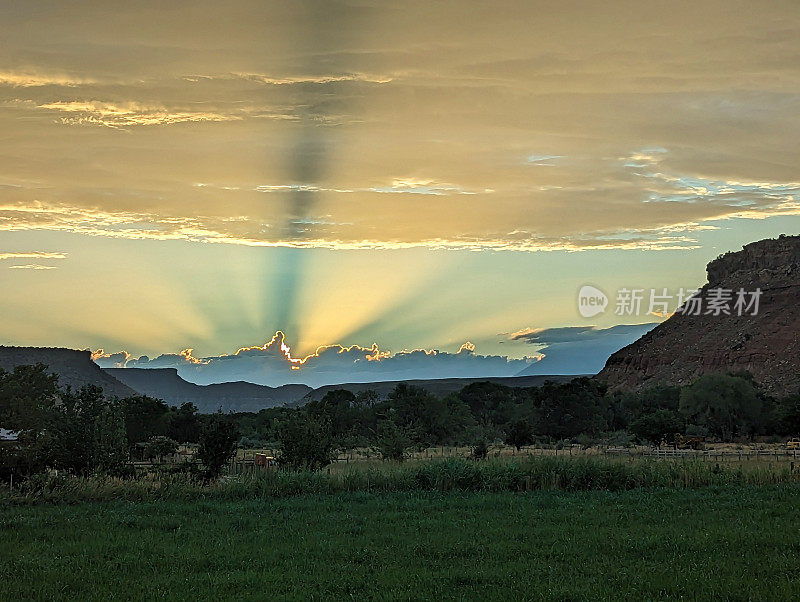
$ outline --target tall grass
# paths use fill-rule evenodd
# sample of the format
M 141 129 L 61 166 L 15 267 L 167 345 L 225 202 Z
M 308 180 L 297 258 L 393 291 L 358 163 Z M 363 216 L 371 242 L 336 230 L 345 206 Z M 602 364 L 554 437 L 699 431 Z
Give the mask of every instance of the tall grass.
M 181 475 L 167 475 L 126 480 L 98 476 L 85 478 L 39 475 L 28 480 L 14 490 L 0 489 L 0 501 L 20 503 L 126 500 L 130 501 L 216 499 L 231 500 L 287 497 L 291 496 L 348 492 L 374 492 L 378 493 L 423 491 L 506 492 L 545 490 L 581 491 L 590 490 L 620 491 L 641 488 L 696 488 L 708 486 L 765 485 L 784 483 L 800 483 L 800 474 L 788 468 L 743 467 L 726 467 L 695 460 L 646 460 L 624 461 L 586 456 L 577 458 L 535 457 L 510 461 L 501 459 L 481 461 L 449 459 L 403 464 L 354 464 L 341 471 L 306 471 L 268 470 L 227 476 L 213 484 L 201 484 Z

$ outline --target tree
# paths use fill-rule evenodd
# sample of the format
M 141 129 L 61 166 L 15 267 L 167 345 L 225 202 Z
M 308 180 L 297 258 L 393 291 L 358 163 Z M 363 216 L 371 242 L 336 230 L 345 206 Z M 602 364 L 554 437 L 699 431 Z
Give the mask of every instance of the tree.
M 210 480 L 217 479 L 221 474 L 223 468 L 236 452 L 239 438 L 238 430 L 231 420 L 219 413 L 210 416 L 201 431 L 199 442 L 198 456 L 206 470 L 206 478 Z
M 605 386 L 591 379 L 583 377 L 564 383 L 547 382 L 541 387 L 528 390 L 534 405 L 532 417 L 536 433 L 560 439 L 576 436 L 580 434 L 594 434 L 608 429 L 614 420 L 614 413 L 609 398 L 605 396 Z
M 15 431 L 20 431 L 39 428 L 55 404 L 59 391 L 57 374 L 48 374 L 46 365 L 40 363 L 35 365 L 17 365 L 11 373 L 0 368 L 0 427 Z
M 107 402 L 100 410 L 97 417 L 97 423 L 92 461 L 92 467 L 99 472 L 116 477 L 126 477 L 131 475 L 133 471 L 128 462 L 130 458 L 124 426 L 124 416 L 122 407 L 118 400 L 113 399 Z
M 86 386 L 77 390 L 59 390 L 57 376 L 47 373 L 47 367 L 41 364 L 17 366 L 11 373 L 0 370 L 0 426 L 19 432 L 14 458 L 4 458 L 14 462 L 17 469 L 29 474 L 41 471 L 48 467 L 71 470 L 77 474 L 86 474 L 96 471 L 117 476 L 127 475 L 128 448 L 125 435 L 123 406 L 119 401 L 105 398 L 102 389 L 96 386 Z
M 636 392 L 629 392 L 615 391 L 611 396 L 613 417 L 610 425 L 613 430 L 626 429 L 630 424 L 646 415 L 651 414 L 658 410 L 668 410 L 674 413 L 678 412 L 680 393 L 680 387 L 674 386 L 663 386 L 659 385 Z
M 279 432 L 279 439 L 282 450 L 281 458 L 282 462 L 294 469 L 316 470 L 328 465 L 332 461 L 333 453 L 333 439 L 330 423 L 323 419 L 299 412 L 284 423 Z
M 89 385 L 75 391 L 68 388 L 60 394 L 60 399 L 50 413 L 47 423 L 43 425 L 43 435 L 49 439 L 46 453 L 47 465 L 71 470 L 78 474 L 86 474 L 97 471 L 116 476 L 123 476 L 127 474 L 128 449 L 124 426 L 124 414 L 121 401 L 106 399 L 100 387 Z
M 167 431 L 169 437 L 174 440 L 181 443 L 195 443 L 198 441 L 200 432 L 200 421 L 198 415 L 198 408 L 192 403 L 188 402 L 183 404 L 178 408 L 173 410 L 171 414 Z
M 800 436 L 800 393 L 783 398 L 777 401 L 774 408 L 772 420 L 775 432 L 784 436 Z
M 441 400 L 422 388 L 401 383 L 388 395 L 386 418 L 391 420 L 411 438 L 413 442 L 421 445 L 442 444 L 451 444 L 464 439 L 467 429 L 475 425 L 475 421 L 466 402 L 456 395 L 450 395 Z
M 412 442 L 405 432 L 393 422 L 388 420 L 379 422 L 378 429 L 377 448 L 383 459 L 399 462 L 404 462 L 406 451 Z
M 53 411 L 58 399 L 58 379 L 56 375 L 47 373 L 47 366 L 42 364 L 17 366 L 10 372 L 0 369 L 0 427 L 17 433 L 18 439 L 14 446 L 3 447 L 0 465 L 4 477 L 12 472 L 18 474 L 29 474 L 38 472 L 44 469 L 48 463 L 53 434 L 45 429 L 51 423 Z
M 505 442 L 508 444 L 513 446 L 519 451 L 522 446 L 533 443 L 533 438 L 530 424 L 525 420 L 519 420 L 512 423 L 506 436 Z
M 476 459 L 485 459 L 488 455 L 488 446 L 484 438 L 480 438 L 475 444 L 472 449 L 472 457 Z
M 331 434 L 335 441 L 341 447 L 343 442 L 354 435 L 358 419 L 357 411 L 353 408 L 357 398 L 353 393 L 347 390 L 338 389 L 327 392 L 321 400 L 308 402 L 304 409 L 309 416 L 326 423 L 330 424 Z
M 165 436 L 168 430 L 170 409 L 166 403 L 159 399 L 143 395 L 124 398 L 122 402 L 124 408 L 125 428 L 128 444 L 132 447 L 141 442 L 145 442 L 156 436 Z
M 654 444 L 658 444 L 663 440 L 670 441 L 676 433 L 682 433 L 684 429 L 684 425 L 681 419 L 675 412 L 665 409 L 661 409 L 641 417 L 630 424 L 629 430 L 640 439 L 648 441 Z
M 157 459 L 159 460 L 165 456 L 171 455 L 176 453 L 178 449 L 178 443 L 174 440 L 164 436 L 154 436 L 146 444 L 144 450 L 145 457 L 149 459 Z
M 739 376 L 716 374 L 710 374 L 701 377 L 681 391 L 679 409 L 688 424 L 706 428 L 710 433 L 727 442 L 737 435 L 749 435 L 755 432 L 763 421 L 762 410 L 762 402 L 751 382 Z
M 372 409 L 378 402 L 380 398 L 377 392 L 372 389 L 368 389 L 357 392 L 356 397 L 354 404 L 361 411 Z

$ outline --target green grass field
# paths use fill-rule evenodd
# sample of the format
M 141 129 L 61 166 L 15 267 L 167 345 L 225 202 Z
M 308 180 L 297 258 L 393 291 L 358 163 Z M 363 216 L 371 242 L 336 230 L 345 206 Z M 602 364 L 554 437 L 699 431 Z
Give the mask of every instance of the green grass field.
M 517 599 L 598 600 L 684 599 L 787 600 L 800 597 L 800 487 L 789 485 L 714 487 L 694 489 L 639 489 L 622 492 L 584 491 L 347 493 L 253 500 L 109 502 L 68 505 L 0 505 L 0 599 L 57 599 Z

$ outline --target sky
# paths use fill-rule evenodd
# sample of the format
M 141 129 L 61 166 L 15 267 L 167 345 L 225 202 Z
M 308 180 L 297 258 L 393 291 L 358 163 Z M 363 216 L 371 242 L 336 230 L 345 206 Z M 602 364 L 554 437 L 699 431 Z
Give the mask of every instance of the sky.
M 676 292 L 702 286 L 708 260 L 751 241 L 800 231 L 800 5 L 795 1 L 613 2 L 256 2 L 0 2 L 0 344 L 90 348 L 101 365 L 175 366 L 199 383 L 236 377 L 270 384 L 438 375 L 511 375 L 526 370 L 583 374 L 666 316 L 647 311 L 617 315 L 615 293 L 623 288 Z M 578 312 L 577 295 L 583 285 L 594 285 L 611 299 L 607 311 L 587 319 Z

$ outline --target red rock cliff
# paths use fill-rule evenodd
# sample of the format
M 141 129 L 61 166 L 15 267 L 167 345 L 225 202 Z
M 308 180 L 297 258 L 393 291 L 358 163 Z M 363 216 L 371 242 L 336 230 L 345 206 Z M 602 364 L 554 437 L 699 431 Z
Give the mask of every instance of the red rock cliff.
M 702 374 L 709 373 L 748 370 L 766 390 L 777 395 L 797 392 L 800 387 L 800 236 L 783 236 L 748 244 L 741 251 L 726 253 L 707 265 L 708 281 L 699 294 L 706 300 L 711 289 L 723 288 L 734 291 L 762 289 L 758 314 L 738 316 L 731 303 L 731 315 L 689 315 L 677 313 L 637 341 L 612 355 L 596 378 L 606 381 L 612 389 L 639 389 L 659 384 L 687 384 Z

